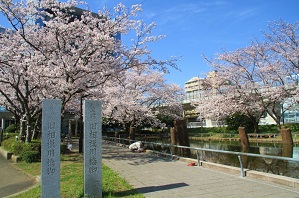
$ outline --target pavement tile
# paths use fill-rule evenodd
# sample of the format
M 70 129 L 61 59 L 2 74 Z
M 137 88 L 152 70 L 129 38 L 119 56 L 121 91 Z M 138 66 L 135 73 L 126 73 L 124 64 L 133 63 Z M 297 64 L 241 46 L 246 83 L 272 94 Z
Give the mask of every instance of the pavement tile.
M 170 161 L 169 159 L 161 158 L 144 153 L 132 153 L 126 148 L 122 147 L 118 147 L 111 143 L 103 142 L 102 157 L 103 163 L 113 169 L 139 192 L 140 192 L 146 197 L 154 198 L 169 197 L 203 197 L 207 198 L 212 197 L 243 197 L 247 198 L 254 197 L 263 197 L 267 198 L 274 197 L 299 197 L 299 190 L 297 189 L 253 179 L 249 179 L 234 175 L 197 166 L 193 167 L 187 166 L 187 163 L 179 161 Z M 114 155 L 110 155 L 112 151 Z

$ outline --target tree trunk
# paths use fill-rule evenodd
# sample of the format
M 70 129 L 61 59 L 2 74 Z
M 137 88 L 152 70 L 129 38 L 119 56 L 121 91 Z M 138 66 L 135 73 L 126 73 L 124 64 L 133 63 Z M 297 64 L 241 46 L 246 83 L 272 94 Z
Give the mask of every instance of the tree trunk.
M 83 98 L 81 95 L 80 100 L 80 119 L 78 127 L 79 127 L 79 153 L 83 153 L 83 139 L 84 135 L 83 131 L 84 127 L 83 120 Z
M 271 112 L 270 110 L 266 110 L 266 111 L 270 116 L 270 118 L 271 116 L 277 125 L 279 131 L 281 127 L 280 121 L 281 119 L 280 113 L 281 115 L 281 109 L 278 110 L 275 106 L 271 108 Z
M 27 117 L 26 116 L 27 121 L 26 119 L 27 128 L 26 141 L 24 142 L 29 143 L 30 143 L 32 138 L 32 134 L 31 125 L 30 126 L 31 122 L 31 118 Z
M 135 128 L 134 127 L 130 127 L 129 136 L 130 141 L 131 140 L 135 140 Z
M 259 116 L 250 115 L 248 116 L 251 121 L 252 121 L 253 125 L 254 133 L 259 133 L 259 122 L 261 115 Z
M 255 120 L 254 125 L 254 133 L 257 133 L 255 134 L 259 133 L 259 122 L 256 122 Z
M 39 123 L 40 125 L 41 113 L 39 113 L 37 117 L 37 119 L 34 126 L 32 140 L 34 140 L 38 138 L 39 132 L 38 127 L 40 130 Z
M 25 138 L 26 133 L 25 135 L 26 131 L 26 121 L 21 119 L 20 122 L 20 129 L 19 138 L 21 141 L 25 141 L 24 136 Z
M 117 132 L 114 128 L 114 137 L 116 144 L 118 141 L 118 137 L 119 135 L 118 130 Z
M 130 133 L 130 124 L 125 124 L 125 133 L 128 134 Z

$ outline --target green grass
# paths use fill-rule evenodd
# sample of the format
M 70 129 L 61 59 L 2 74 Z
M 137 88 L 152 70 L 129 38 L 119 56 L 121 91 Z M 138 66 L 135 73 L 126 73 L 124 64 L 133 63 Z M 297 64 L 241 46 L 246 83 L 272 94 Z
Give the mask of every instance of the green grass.
M 79 198 L 84 197 L 83 188 L 83 154 L 65 154 L 61 156 L 61 163 L 60 186 L 60 198 Z M 115 172 L 108 167 L 103 164 L 102 169 L 102 193 L 103 197 L 108 198 L 117 197 L 140 198 L 144 198 L 144 196 L 133 189 L 133 187 L 127 183 L 124 179 L 119 177 Z M 31 163 L 21 162 L 16 164 L 17 167 L 22 170 L 26 173 L 31 175 L 36 176 L 40 175 L 41 171 L 41 163 Z M 37 186 L 19 195 L 15 196 L 17 198 L 26 198 L 30 197 L 33 198 L 37 198 L 41 197 L 41 188 L 39 184 Z

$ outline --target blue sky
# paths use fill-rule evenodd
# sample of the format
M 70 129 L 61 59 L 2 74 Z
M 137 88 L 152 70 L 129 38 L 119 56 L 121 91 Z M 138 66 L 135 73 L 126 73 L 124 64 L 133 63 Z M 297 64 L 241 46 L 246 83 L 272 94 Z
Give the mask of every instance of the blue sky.
M 168 82 L 176 83 L 183 87 L 185 82 L 195 76 L 203 77 L 205 73 L 209 72 L 210 68 L 204 60 L 202 54 L 210 58 L 223 49 L 230 51 L 247 46 L 252 38 L 261 38 L 261 31 L 267 31 L 267 25 L 275 20 L 283 20 L 292 23 L 299 19 L 299 0 L 86 0 L 91 10 L 95 12 L 105 6 L 112 8 L 120 2 L 127 6 L 138 4 L 142 4 L 143 11 L 139 17 L 147 23 L 156 22 L 157 26 L 153 32 L 154 35 L 167 35 L 164 39 L 150 45 L 155 58 L 164 60 L 172 56 L 181 57 L 177 64 L 181 71 L 171 70 L 171 73 L 166 76 Z M 0 25 L 6 27 L 2 17 L 0 19 Z

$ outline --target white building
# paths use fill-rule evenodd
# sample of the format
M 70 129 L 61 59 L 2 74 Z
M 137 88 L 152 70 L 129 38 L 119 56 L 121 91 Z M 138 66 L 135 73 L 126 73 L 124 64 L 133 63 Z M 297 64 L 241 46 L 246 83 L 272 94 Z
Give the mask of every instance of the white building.
M 191 105 L 192 100 L 196 100 L 204 96 L 204 92 L 205 92 L 203 83 L 204 79 L 204 78 L 197 77 L 193 77 L 185 83 L 185 99 L 183 100 L 184 112 L 184 116 L 187 120 L 188 126 L 189 128 L 204 127 L 213 127 L 222 126 L 225 124 L 221 121 L 216 121 L 208 119 L 203 119 L 203 120 L 199 118 L 199 112 L 196 112 L 196 108 L 195 107 Z M 289 111 L 284 113 L 283 120 L 284 118 L 284 123 L 296 122 L 299 121 L 299 112 L 294 113 L 293 111 Z M 265 113 L 265 114 L 260 120 L 260 124 L 263 125 L 267 125 L 276 124 L 272 117 Z M 213 71 L 208 73 L 207 78 L 210 78 L 216 75 L 216 71 Z

